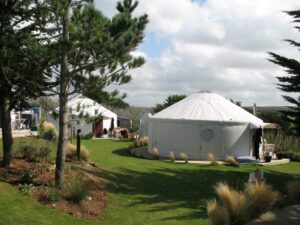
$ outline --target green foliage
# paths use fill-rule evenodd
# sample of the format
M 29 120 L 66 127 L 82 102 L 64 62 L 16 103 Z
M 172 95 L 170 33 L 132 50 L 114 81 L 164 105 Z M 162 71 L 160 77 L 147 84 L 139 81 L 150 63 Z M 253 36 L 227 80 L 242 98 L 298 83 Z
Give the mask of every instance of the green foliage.
M 155 113 L 159 112 L 168 107 L 185 98 L 187 96 L 185 95 L 170 95 L 170 97 L 169 95 L 163 104 L 156 104 L 155 108 L 154 106 L 154 111 Z
M 16 154 L 19 156 L 23 157 L 28 161 L 35 161 L 36 157 L 35 158 L 37 151 L 37 147 L 34 143 L 26 142 L 17 147 Z
M 80 135 L 81 139 L 86 139 L 86 140 L 94 138 L 93 137 L 93 133 L 92 132 L 85 135 L 81 135 L 81 137 Z
M 265 132 L 264 137 L 267 141 L 267 143 L 271 143 L 275 144 L 276 148 L 277 151 L 282 152 L 299 152 L 300 150 L 300 138 L 296 136 L 292 135 L 287 135 L 278 131 L 280 132 Z
M 36 151 L 35 157 L 40 161 L 44 161 L 48 159 L 52 151 L 52 149 L 48 146 L 41 146 L 37 152 Z
M 33 171 L 28 171 L 24 173 L 20 180 L 20 183 L 23 184 L 32 184 L 34 180 L 34 179 L 36 176 Z
M 34 142 L 21 142 L 21 143 L 17 145 L 16 155 L 22 157 L 23 157 L 28 161 L 42 161 L 48 159 L 52 151 L 52 149 L 47 145 L 42 144 L 44 145 L 38 146 L 40 145 Z
M 90 186 L 89 185 L 84 179 L 84 177 L 80 171 L 77 171 L 75 175 L 70 179 L 67 181 L 64 187 L 67 197 L 67 199 L 75 203 L 79 203 L 83 200 L 88 196 L 90 190 Z
M 284 68 L 288 75 L 277 77 L 279 82 L 278 87 L 281 90 L 288 93 L 300 93 L 300 62 L 295 59 L 289 58 L 270 52 L 271 57 L 270 61 Z M 300 136 L 300 96 L 296 97 L 292 97 L 284 94 L 283 98 L 294 106 L 289 108 L 290 110 L 283 112 L 285 119 L 294 125 L 290 128 L 295 132 L 295 135 Z M 300 21 L 300 10 L 296 10 L 292 11 L 286 11 L 287 14 L 294 18 L 294 22 L 299 23 Z M 300 43 L 292 40 L 285 40 L 291 45 L 299 50 Z M 300 26 L 294 27 L 300 32 Z

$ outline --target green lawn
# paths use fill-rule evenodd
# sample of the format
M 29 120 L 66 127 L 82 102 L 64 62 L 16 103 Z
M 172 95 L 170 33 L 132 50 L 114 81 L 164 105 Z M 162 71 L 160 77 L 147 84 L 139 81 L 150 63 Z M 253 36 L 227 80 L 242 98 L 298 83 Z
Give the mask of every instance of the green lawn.
M 216 182 L 225 180 L 234 185 L 240 185 L 248 179 L 248 174 L 257 167 L 253 165 L 244 165 L 239 168 L 235 168 L 224 166 L 206 166 L 187 164 L 177 164 L 161 161 L 136 158 L 131 156 L 128 149 L 129 142 L 117 142 L 109 140 L 82 140 L 83 144 L 87 146 L 91 153 L 90 160 L 96 162 L 103 170 L 103 176 L 111 182 L 108 187 L 109 191 L 109 202 L 104 220 L 86 220 L 76 219 L 68 215 L 43 207 L 29 198 L 17 192 L 14 188 L 7 184 L 0 182 L 0 224 L 24 224 L 28 225 L 41 224 L 84 224 L 88 225 L 93 224 L 117 225 L 166 224 L 209 224 L 205 210 L 205 199 L 213 197 L 212 188 Z M 300 163 L 290 163 L 283 165 L 264 167 L 266 180 L 285 193 L 285 184 L 290 180 L 295 179 L 300 179 Z

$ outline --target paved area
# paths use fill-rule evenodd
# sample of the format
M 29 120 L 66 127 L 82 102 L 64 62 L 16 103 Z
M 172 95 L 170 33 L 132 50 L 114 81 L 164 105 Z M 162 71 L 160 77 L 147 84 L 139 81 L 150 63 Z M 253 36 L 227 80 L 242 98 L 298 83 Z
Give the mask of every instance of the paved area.
M 291 205 L 293 206 L 289 206 L 282 209 L 276 210 L 267 214 L 260 219 L 258 219 L 247 224 L 248 225 L 300 225 L 300 205 Z
M 15 137 L 22 137 L 33 136 L 37 136 L 37 131 L 25 130 L 13 130 L 12 132 L 12 136 Z M 0 138 L 2 138 L 2 129 L 0 129 Z

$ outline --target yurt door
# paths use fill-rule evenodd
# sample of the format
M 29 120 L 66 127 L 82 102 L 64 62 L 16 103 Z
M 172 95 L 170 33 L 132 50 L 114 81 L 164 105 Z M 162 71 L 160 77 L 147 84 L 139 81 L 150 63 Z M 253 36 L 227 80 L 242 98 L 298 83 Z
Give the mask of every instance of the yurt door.
M 203 159 L 207 159 L 208 154 L 210 153 L 214 154 L 218 159 L 219 155 L 220 157 L 221 151 L 222 130 L 220 126 L 216 126 L 202 125 L 204 126 L 200 126 L 200 157 Z

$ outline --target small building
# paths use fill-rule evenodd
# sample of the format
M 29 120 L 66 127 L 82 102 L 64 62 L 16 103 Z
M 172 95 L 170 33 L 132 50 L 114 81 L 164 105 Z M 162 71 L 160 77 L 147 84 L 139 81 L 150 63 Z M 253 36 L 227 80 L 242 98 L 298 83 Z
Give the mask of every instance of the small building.
M 117 127 L 126 128 L 127 130 L 131 130 L 132 128 L 132 120 L 126 117 L 120 116 L 118 116 L 117 119 Z

